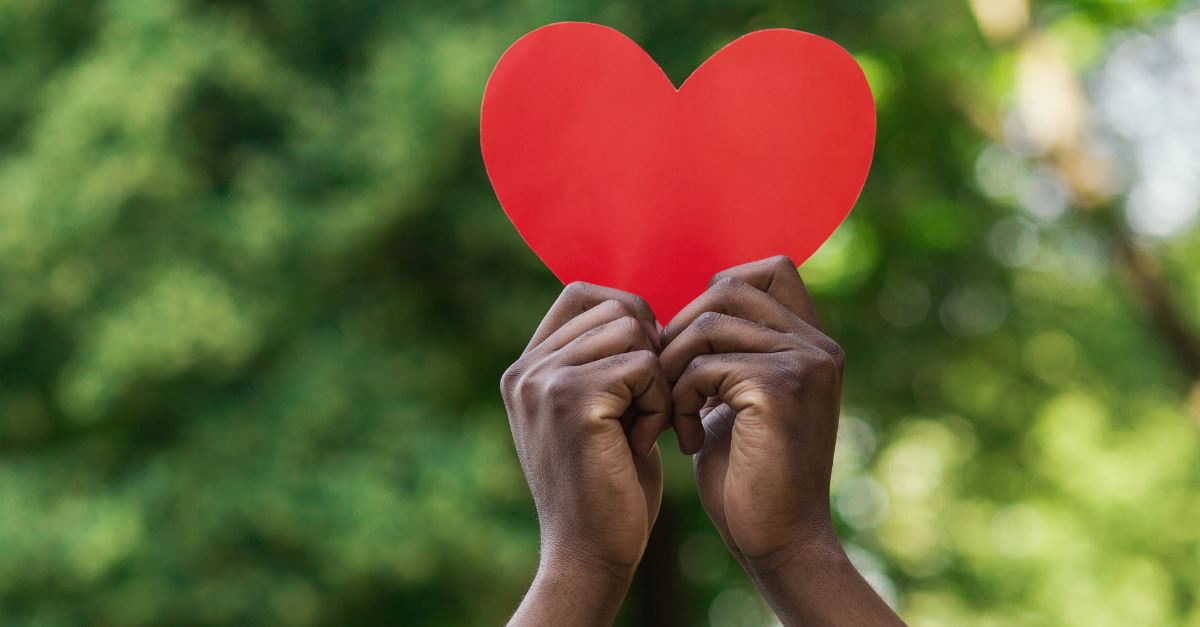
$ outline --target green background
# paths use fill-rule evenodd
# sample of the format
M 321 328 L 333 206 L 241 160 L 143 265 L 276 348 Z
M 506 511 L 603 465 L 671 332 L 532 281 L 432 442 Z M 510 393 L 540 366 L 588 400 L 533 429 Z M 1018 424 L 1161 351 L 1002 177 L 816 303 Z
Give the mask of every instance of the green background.
M 1200 230 L 1189 227 L 1151 238 L 1129 230 L 1123 209 L 1129 182 L 1108 174 L 1070 128 L 1071 106 L 1034 140 L 1014 141 L 1011 121 L 1057 109 L 1036 99 L 1060 89 L 1089 103 L 1087 81 L 1129 29 L 1154 31 L 1180 9 L 1165 0 L 1093 0 L 990 3 L 1016 22 L 958 0 L 569 2 L 565 0 L 435 2 L 226 0 L 1 0 L 0 5 L 0 625 L 499 624 L 514 609 L 537 561 L 536 523 L 498 394 L 498 375 L 513 360 L 560 288 L 508 224 L 488 185 L 478 149 L 478 110 L 487 74 L 506 46 L 528 30 L 555 20 L 589 20 L 615 26 L 643 45 L 676 83 L 723 44 L 756 27 L 794 27 L 834 38 L 861 60 L 878 99 L 879 133 L 873 172 L 853 216 L 802 270 L 830 333 L 850 355 L 833 502 L 840 532 L 857 564 L 913 625 L 1200 625 L 1200 352 L 1191 329 L 1200 324 Z M 668 453 L 664 512 L 621 618 L 622 624 L 757 625 L 772 620 L 698 507 L 687 458 Z M 1070 193 L 1047 213 L 1028 190 L 1048 180 Z

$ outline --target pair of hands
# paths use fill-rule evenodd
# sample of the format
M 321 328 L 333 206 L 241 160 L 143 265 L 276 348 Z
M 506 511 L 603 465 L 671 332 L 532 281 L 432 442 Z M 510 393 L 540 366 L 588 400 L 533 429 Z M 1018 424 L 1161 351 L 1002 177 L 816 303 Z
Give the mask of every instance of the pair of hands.
M 662 467 L 656 440 L 667 427 L 675 430 L 681 452 L 694 455 L 695 476 L 702 504 L 730 550 L 786 624 L 899 624 L 898 620 L 850 566 L 834 533 L 829 510 L 829 484 L 838 419 L 844 358 L 841 348 L 822 332 L 810 298 L 791 260 L 779 256 L 718 272 L 708 289 L 661 329 L 644 300 L 633 294 L 582 283 L 570 284 L 549 311 L 520 359 L 504 373 L 501 386 L 517 451 L 537 508 L 542 538 L 541 564 L 532 588 L 513 620 L 517 624 L 606 624 L 612 620 L 643 553 L 662 499 Z

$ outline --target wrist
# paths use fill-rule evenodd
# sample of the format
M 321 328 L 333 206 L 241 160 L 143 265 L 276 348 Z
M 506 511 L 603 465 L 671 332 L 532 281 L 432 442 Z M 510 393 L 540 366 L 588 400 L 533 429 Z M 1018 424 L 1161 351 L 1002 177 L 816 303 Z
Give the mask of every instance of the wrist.
M 578 581 L 585 581 L 602 589 L 615 588 L 627 588 L 633 578 L 637 564 L 596 556 L 581 550 L 575 550 L 565 547 L 544 548 L 539 563 L 537 578 L 558 579 L 567 578 Z
M 586 626 L 591 625 L 612 625 L 632 579 L 632 572 L 576 555 L 548 552 L 543 555 L 532 585 L 509 625 L 532 625 L 565 624 Z
M 766 578 L 789 575 L 796 565 L 818 563 L 834 563 L 842 559 L 848 559 L 830 521 L 811 525 L 800 526 L 788 542 L 766 553 L 746 555 L 747 565 L 751 570 L 751 575 L 757 578 Z
M 856 570 L 831 528 L 829 533 L 808 537 L 791 545 L 786 549 L 748 561 L 751 578 L 784 625 L 885 626 L 904 625 Z

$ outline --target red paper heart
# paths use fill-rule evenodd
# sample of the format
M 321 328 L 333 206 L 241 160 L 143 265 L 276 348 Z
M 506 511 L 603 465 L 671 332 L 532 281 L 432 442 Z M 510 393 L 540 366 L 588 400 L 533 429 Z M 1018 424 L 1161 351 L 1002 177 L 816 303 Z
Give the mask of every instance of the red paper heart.
M 677 91 L 663 72 L 636 43 L 612 28 L 586 23 L 557 23 L 540 28 L 519 39 L 501 57 L 486 86 L 481 112 L 481 147 L 487 171 L 501 204 L 524 239 L 561 281 L 587 280 L 644 295 L 661 321 L 667 321 L 704 289 L 710 276 L 725 267 L 783 253 L 800 264 L 819 248 L 849 213 L 863 186 L 871 161 L 875 132 L 875 104 L 861 69 L 847 52 L 828 39 L 794 30 L 776 29 L 753 32 L 725 46 L 699 67 Z

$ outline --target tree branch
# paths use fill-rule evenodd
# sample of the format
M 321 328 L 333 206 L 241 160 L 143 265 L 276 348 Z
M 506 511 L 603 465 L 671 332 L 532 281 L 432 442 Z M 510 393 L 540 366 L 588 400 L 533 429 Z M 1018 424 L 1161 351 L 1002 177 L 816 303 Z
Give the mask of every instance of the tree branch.
M 1185 318 L 1179 311 L 1171 296 L 1169 287 L 1158 265 L 1136 245 L 1128 231 L 1117 227 L 1114 231 L 1116 257 L 1119 267 L 1124 270 L 1133 288 L 1140 296 L 1154 324 L 1155 330 L 1193 381 L 1200 382 L 1200 340 Z

